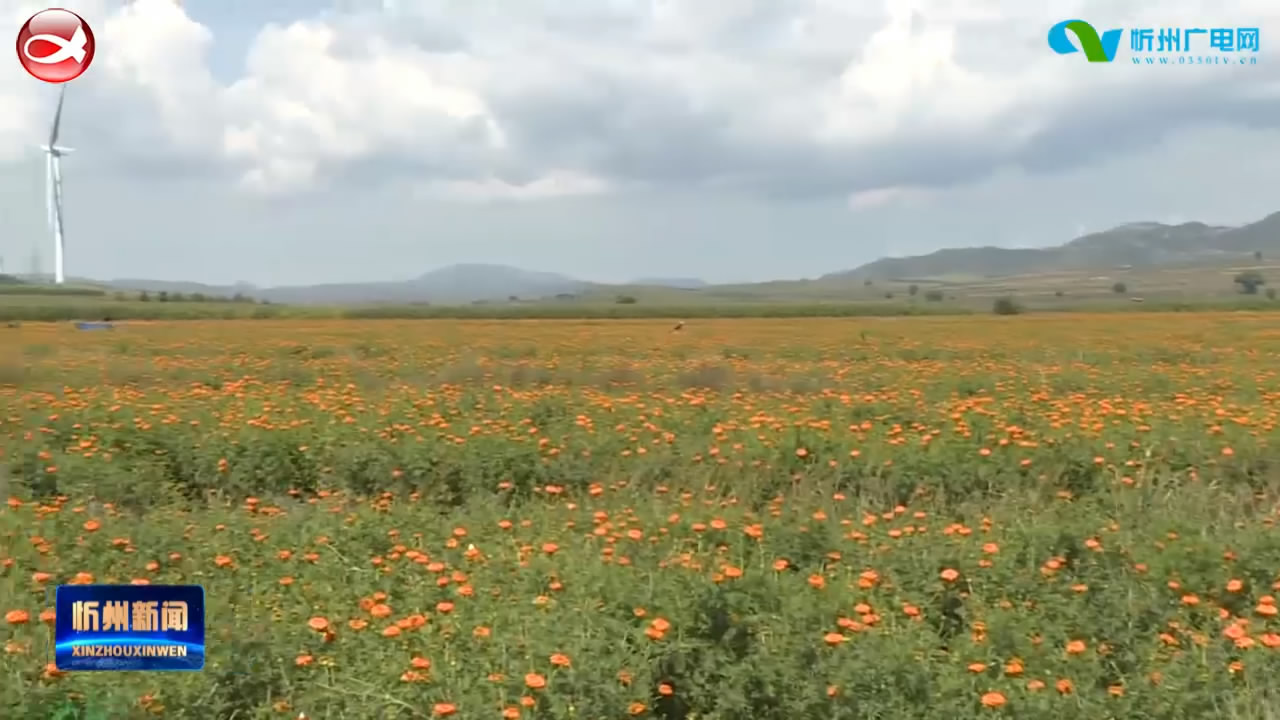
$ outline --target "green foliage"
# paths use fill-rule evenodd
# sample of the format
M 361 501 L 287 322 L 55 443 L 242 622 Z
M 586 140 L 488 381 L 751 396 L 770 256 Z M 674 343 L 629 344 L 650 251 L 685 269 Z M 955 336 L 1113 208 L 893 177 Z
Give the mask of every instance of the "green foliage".
M 171 294 L 168 303 L 157 303 L 149 293 L 132 300 L 106 299 L 91 302 L 72 298 L 46 301 L 7 302 L 0 296 L 0 321 L 56 322 L 110 317 L 116 320 L 202 320 L 246 318 L 263 319 L 520 319 L 596 319 L 789 318 L 822 317 L 836 318 L 973 315 L 979 308 L 953 295 L 956 304 L 939 302 L 931 290 L 924 292 L 927 303 L 869 301 L 851 302 L 754 302 L 682 304 L 662 303 L 618 304 L 614 302 L 581 303 L 559 301 L 485 304 L 468 306 L 419 304 L 353 306 L 349 307 L 281 305 L 205 297 L 203 301 L 190 294 L 185 302 L 176 302 Z M 1182 312 L 1228 310 L 1260 311 L 1277 309 L 1277 304 L 1268 302 L 1259 295 L 1222 300 L 1174 301 L 1147 300 L 1143 305 L 1087 303 L 1083 298 L 1072 304 L 1053 304 L 1033 308 L 1039 311 L 1063 312 L 1084 310 L 1133 313 Z
M 1252 295 L 1257 293 L 1259 288 L 1267 283 L 1263 275 L 1255 270 L 1248 270 L 1237 274 L 1232 281 L 1239 286 L 1242 293 Z
M 0 542 L 0 613 L 29 612 L 0 626 L 0 718 L 424 718 L 443 715 L 439 702 L 457 706 L 456 718 L 497 717 L 510 706 L 537 720 L 637 717 L 663 720 L 1064 717 L 1138 718 L 1265 717 L 1279 699 L 1280 621 L 1263 610 L 1276 578 L 1277 449 L 1266 432 L 1280 401 L 1257 385 L 1280 357 L 1270 317 L 1188 315 L 1164 326 L 1110 315 L 1005 319 L 983 316 L 917 321 L 708 321 L 671 336 L 668 323 L 564 323 L 382 322 L 147 324 L 112 338 L 47 327 L 14 329 L 0 363 L 0 396 L 11 399 L 0 437 Z M 209 663 L 201 674 L 47 674 L 47 629 L 38 620 L 46 588 L 73 580 L 86 572 L 97 582 L 202 583 L 208 596 Z M 1247 618 L 1248 649 L 1227 637 L 1235 618 Z M 318 616 L 331 624 L 331 637 L 308 626 Z M 544 676 L 546 688 L 528 689 L 526 673 Z M 983 707 L 995 691 L 1006 705 Z
M 1004 296 L 996 299 L 993 303 L 992 312 L 997 315 L 1016 315 L 1024 312 L 1024 308 L 1013 296 Z

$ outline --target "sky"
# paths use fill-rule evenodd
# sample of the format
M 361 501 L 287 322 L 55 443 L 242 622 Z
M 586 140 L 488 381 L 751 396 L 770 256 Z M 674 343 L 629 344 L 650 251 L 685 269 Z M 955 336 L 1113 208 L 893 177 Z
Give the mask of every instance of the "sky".
M 98 45 L 91 68 L 68 85 L 61 143 L 77 150 L 63 161 L 68 276 L 101 279 L 137 278 L 267 286 L 407 279 L 455 262 L 503 264 L 606 283 L 648 277 L 698 277 L 713 283 L 814 277 L 878 259 L 962 246 L 1043 247 L 1133 221 L 1246 223 L 1280 209 L 1280 4 L 1272 0 L 1088 0 L 284 0 L 63 0 L 92 26 Z M 29 76 L 13 56 L 0 64 L 0 250 L 6 272 L 52 271 L 52 239 L 46 224 L 42 154 L 58 90 Z M 1050 51 L 1047 28 L 1074 17 L 1099 28 L 1259 27 L 1257 65 L 1133 65 L 1127 32 L 1113 64 Z M 12 37 L 41 3 L 0 0 L 0 36 Z M 1190 55 L 1221 55 L 1200 36 Z

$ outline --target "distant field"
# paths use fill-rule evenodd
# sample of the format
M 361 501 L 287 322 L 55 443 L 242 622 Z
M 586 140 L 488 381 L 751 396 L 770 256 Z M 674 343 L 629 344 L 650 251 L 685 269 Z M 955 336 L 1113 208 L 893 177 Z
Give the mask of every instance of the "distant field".
M 0 552 L 0 717 L 45 720 L 167 717 L 182 720 L 297 718 L 613 720 L 1104 718 L 1268 720 L 1280 705 L 1280 448 L 1280 326 L 1263 313 L 1040 314 L 1012 317 L 704 319 L 675 334 L 665 320 L 263 320 L 128 323 L 115 333 L 80 333 L 65 324 L 34 323 L 0 331 Z M 47 587 L 88 582 L 201 583 L 208 593 L 209 663 L 201 673 L 60 673 L 49 665 Z
M 64 286 L 23 284 L 0 284 L 0 296 L 30 296 L 52 298 L 73 297 L 71 298 L 100 297 L 108 295 L 107 291 L 100 288 L 68 285 Z
M 323 318 L 412 318 L 733 317 L 865 316 L 923 314 L 987 313 L 997 297 L 1012 296 L 1027 310 L 1048 311 L 1092 310 L 1280 309 L 1280 303 L 1268 297 L 1265 284 L 1257 295 L 1243 295 L 1232 279 L 1243 270 L 1257 271 L 1280 285 L 1280 265 L 1256 264 L 1054 273 L 1000 278 L 934 277 L 871 281 L 870 285 L 846 280 L 794 281 L 735 286 L 715 286 L 700 290 L 621 287 L 587 293 L 572 299 L 500 301 L 461 305 L 286 306 L 236 302 L 139 301 L 135 294 L 112 293 L 86 298 L 91 289 L 72 289 L 52 294 L 53 288 L 43 287 L 39 293 L 23 294 L 8 285 L 0 293 L 0 320 L 155 319 L 216 319 L 298 317 Z
M 725 302 L 767 299 L 771 301 L 800 301 L 837 300 L 867 302 L 885 301 L 887 292 L 899 301 L 910 298 L 911 285 L 917 288 L 916 301 L 923 302 L 925 293 L 931 290 L 942 291 L 944 302 L 972 307 L 1002 295 L 1014 295 L 1032 305 L 1052 308 L 1098 302 L 1112 302 L 1133 297 L 1166 302 L 1212 302 L 1229 300 L 1239 295 L 1239 288 L 1233 282 L 1234 275 L 1245 270 L 1256 270 L 1280 284 L 1280 264 L 1259 264 L 1095 270 L 990 278 L 955 276 L 908 278 L 890 280 L 874 279 L 870 285 L 844 280 L 790 281 L 738 286 L 719 286 L 696 292 L 645 289 L 636 293 L 638 300 L 658 302 Z M 1125 284 L 1125 293 L 1116 293 L 1112 287 L 1118 282 Z

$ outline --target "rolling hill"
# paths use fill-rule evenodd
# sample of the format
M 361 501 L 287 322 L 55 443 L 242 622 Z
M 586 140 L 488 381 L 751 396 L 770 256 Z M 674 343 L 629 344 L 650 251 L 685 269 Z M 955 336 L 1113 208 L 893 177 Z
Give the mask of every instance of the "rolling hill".
M 579 292 L 592 284 L 559 274 L 529 271 L 502 265 L 484 264 L 459 264 L 431 271 L 408 281 L 398 282 L 339 284 L 270 288 L 258 291 L 255 296 L 275 302 L 301 304 L 327 304 L 419 302 L 445 304 L 537 298 Z
M 437 269 L 406 281 L 325 284 L 261 288 L 243 283 L 227 286 L 183 282 L 136 279 L 119 279 L 101 283 L 114 289 L 203 295 L 211 297 L 230 297 L 238 294 L 275 303 L 291 304 L 334 305 L 377 303 L 418 303 L 461 304 L 486 301 L 506 301 L 513 297 L 527 299 L 579 292 L 593 285 L 560 274 L 528 271 L 503 265 L 483 264 L 460 264 Z
M 1254 223 L 1234 228 L 1208 225 L 1196 222 L 1173 225 L 1149 222 L 1128 224 L 1107 231 L 1086 235 L 1060 246 L 1040 249 L 1014 249 L 990 247 L 943 249 L 927 255 L 881 259 L 854 269 L 825 275 L 820 280 L 851 280 L 963 276 L 986 277 L 1124 267 L 1156 267 L 1249 259 L 1259 252 L 1267 256 L 1280 256 L 1280 216 L 1279 212 Z
M 893 288 L 881 285 L 932 281 L 954 287 L 959 283 L 986 285 L 1006 283 L 1008 278 L 1094 271 L 1169 271 L 1181 267 L 1218 267 L 1280 258 L 1280 212 L 1241 227 L 1213 226 L 1197 222 L 1172 225 L 1148 222 L 1130 224 L 1087 235 L 1060 246 L 1036 249 L 987 247 L 949 248 L 925 255 L 882 259 L 848 270 L 830 273 L 818 278 L 718 285 L 694 278 L 649 277 L 622 286 L 588 282 L 557 273 L 535 272 L 498 264 L 460 264 L 437 269 L 405 281 L 328 284 L 261 288 L 243 283 L 221 286 L 188 282 L 122 279 L 105 282 L 76 279 L 76 283 L 119 290 L 196 294 L 227 298 L 237 295 L 278 303 L 303 305 L 398 304 L 464 304 L 482 302 L 528 301 L 571 296 L 586 302 L 611 302 L 619 295 L 636 295 L 647 301 L 747 302 L 782 299 L 844 299 L 864 295 L 880 297 Z M 1230 280 L 1211 283 L 1232 290 Z

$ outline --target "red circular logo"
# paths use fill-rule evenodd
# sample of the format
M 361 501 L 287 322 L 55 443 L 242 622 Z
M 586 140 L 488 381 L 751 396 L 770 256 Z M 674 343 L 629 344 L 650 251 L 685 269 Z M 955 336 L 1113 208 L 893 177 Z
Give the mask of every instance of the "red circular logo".
M 35 78 L 50 83 L 63 83 L 79 77 L 89 66 L 94 58 L 95 46 L 94 36 L 89 26 L 81 17 L 65 9 L 51 8 L 35 14 L 20 29 L 17 39 L 17 55 L 24 69 Z

